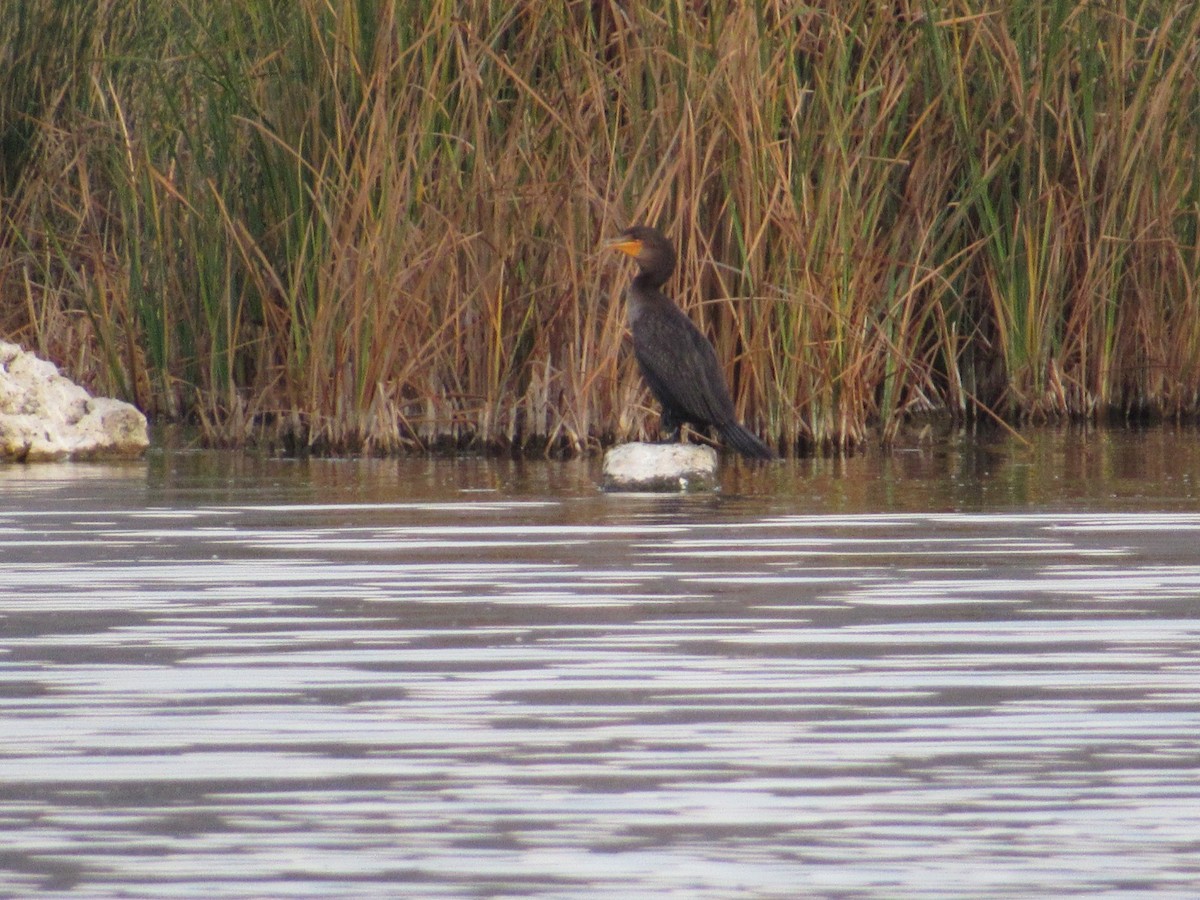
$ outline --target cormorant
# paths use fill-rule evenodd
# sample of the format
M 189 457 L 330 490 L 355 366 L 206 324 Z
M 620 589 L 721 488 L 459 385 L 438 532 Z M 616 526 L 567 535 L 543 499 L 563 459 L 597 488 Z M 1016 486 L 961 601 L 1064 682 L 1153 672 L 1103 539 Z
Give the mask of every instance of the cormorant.
M 636 259 L 639 271 L 627 293 L 627 314 L 640 371 L 662 408 L 661 427 L 676 441 L 685 422 L 700 427 L 714 426 L 724 442 L 749 459 L 775 460 L 776 454 L 737 421 L 733 403 L 713 346 L 690 320 L 660 289 L 675 269 L 676 256 L 672 245 L 658 230 L 647 226 L 635 226 L 624 231 L 608 245 Z

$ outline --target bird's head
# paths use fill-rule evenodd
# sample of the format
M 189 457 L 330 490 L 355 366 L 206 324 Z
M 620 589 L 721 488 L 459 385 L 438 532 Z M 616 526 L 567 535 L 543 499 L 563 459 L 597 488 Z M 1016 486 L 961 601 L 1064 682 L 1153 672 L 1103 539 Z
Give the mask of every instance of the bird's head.
M 673 247 L 663 234 L 656 229 L 648 226 L 638 225 L 627 229 L 607 244 L 607 248 L 618 250 L 634 258 L 642 273 L 651 273 L 665 281 L 675 267 L 676 257 Z

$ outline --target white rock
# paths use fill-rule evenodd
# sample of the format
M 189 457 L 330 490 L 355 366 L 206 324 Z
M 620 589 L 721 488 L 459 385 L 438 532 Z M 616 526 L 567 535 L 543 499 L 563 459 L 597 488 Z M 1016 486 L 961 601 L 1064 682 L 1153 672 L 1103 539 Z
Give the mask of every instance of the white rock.
M 615 447 L 606 452 L 603 462 L 603 489 L 607 491 L 637 491 L 676 492 L 717 489 L 718 456 L 714 449 L 703 445 L 679 443 L 662 444 L 634 442 Z
M 114 399 L 93 397 L 83 388 L 61 375 L 53 364 L 24 351 L 17 345 L 0 341 L 0 461 L 31 461 L 125 457 L 135 457 L 143 453 L 149 443 L 145 416 L 132 405 Z

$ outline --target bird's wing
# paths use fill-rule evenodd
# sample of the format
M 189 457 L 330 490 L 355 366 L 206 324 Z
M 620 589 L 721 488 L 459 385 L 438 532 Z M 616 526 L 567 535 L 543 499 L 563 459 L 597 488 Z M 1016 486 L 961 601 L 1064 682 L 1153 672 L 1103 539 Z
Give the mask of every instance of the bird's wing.
M 659 402 L 676 413 L 677 417 L 698 424 L 723 424 L 732 418 L 732 404 L 722 371 L 712 345 L 682 311 L 672 305 L 640 318 L 633 330 L 634 350 L 644 377 Z

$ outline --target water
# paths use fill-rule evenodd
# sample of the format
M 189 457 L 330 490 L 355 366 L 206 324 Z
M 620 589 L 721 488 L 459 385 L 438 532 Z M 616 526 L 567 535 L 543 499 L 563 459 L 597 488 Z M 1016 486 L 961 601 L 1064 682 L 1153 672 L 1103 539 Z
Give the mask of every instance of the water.
M 884 456 L 727 469 L 721 497 L 634 497 L 597 494 L 595 463 L 492 463 L 481 461 L 274 461 L 219 454 L 156 452 L 145 464 L 0 468 L 0 894 L 95 897 L 898 897 L 1199 896 L 1200 885 L 1200 438 L 1163 431 L 1143 434 L 1043 434 L 1026 446 L 1009 439 L 938 441 Z

